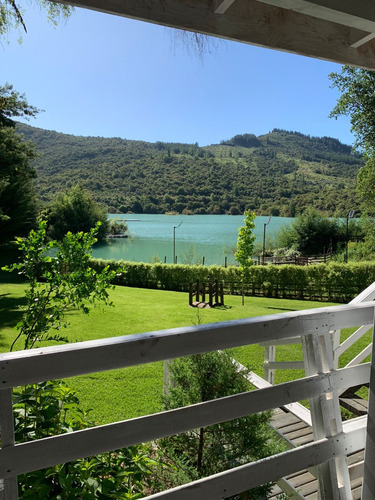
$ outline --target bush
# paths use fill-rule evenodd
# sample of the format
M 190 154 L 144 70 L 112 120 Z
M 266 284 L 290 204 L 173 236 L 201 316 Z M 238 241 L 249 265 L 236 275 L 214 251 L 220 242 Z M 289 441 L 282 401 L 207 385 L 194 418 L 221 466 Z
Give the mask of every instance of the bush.
M 344 264 L 333 262 L 327 264 L 319 264 L 307 266 L 281 265 L 253 266 L 249 268 L 247 277 L 244 285 L 246 294 L 251 295 L 328 301 L 347 302 L 357 295 L 375 280 L 375 263 L 367 262 Z M 114 281 L 115 285 L 170 290 L 184 292 L 189 292 L 189 283 L 198 279 L 202 282 L 218 280 L 224 283 L 225 292 L 230 294 L 241 293 L 242 275 L 239 267 L 233 266 L 226 268 L 218 266 L 200 266 L 161 264 L 162 263 L 151 264 L 93 259 L 90 264 L 98 271 L 106 267 L 117 272 L 121 267 L 122 273 L 118 273 Z

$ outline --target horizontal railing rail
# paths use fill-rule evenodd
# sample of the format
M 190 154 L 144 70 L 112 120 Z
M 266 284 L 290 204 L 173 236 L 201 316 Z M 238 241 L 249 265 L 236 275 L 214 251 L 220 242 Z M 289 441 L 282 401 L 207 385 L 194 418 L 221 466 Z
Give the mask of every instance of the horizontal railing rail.
M 12 387 L 49 380 L 108 370 L 169 359 L 177 357 L 303 335 L 329 336 L 332 330 L 373 322 L 375 303 L 364 303 L 355 305 L 339 306 L 259 317 L 213 324 L 203 325 L 37 349 L 4 354 L 0 355 L 0 389 L 1 401 L 5 403 L 0 412 L 1 430 L 6 429 L 10 437 L 13 417 L 10 402 Z M 4 498 L 11 500 L 17 498 L 12 480 L 19 474 L 84 457 L 222 422 L 305 399 L 335 393 L 349 384 L 368 383 L 370 371 L 369 363 L 360 366 L 317 373 L 295 381 L 170 411 L 19 444 L 13 444 L 9 438 L 0 451 L 0 477 L 4 478 L 10 493 Z M 267 480 L 260 473 L 246 483 L 259 485 L 293 471 L 296 466 L 304 467 L 304 459 L 309 467 L 357 449 L 360 443 L 364 444 L 365 432 L 357 428 L 349 433 L 338 432 L 334 438 L 318 439 L 314 445 L 293 451 L 295 459 L 291 458 L 290 467 L 286 473 L 283 466 L 278 473 L 274 469 L 280 461 L 275 457 L 265 462 L 242 466 L 252 471 L 262 470 L 267 462 L 272 466 Z M 238 468 L 221 474 L 219 483 L 238 493 L 247 489 L 237 478 L 243 473 Z M 196 498 L 222 498 L 214 495 L 203 496 L 208 484 L 217 484 L 214 476 L 196 483 L 200 490 Z M 182 488 L 178 498 L 186 498 L 195 487 L 187 486 Z
M 334 347 L 333 352 L 336 368 L 338 365 L 339 357 L 343 354 L 367 333 L 372 329 L 373 325 L 372 323 L 370 324 L 363 324 L 352 334 L 344 341 L 340 344 L 340 331 L 338 330 L 334 332 Z M 366 302 L 370 302 L 375 300 L 375 283 L 372 283 L 356 297 L 350 302 L 350 305 L 358 304 Z M 345 365 L 349 367 L 360 363 L 364 360 L 371 354 L 372 342 L 370 342 L 365 348 Z

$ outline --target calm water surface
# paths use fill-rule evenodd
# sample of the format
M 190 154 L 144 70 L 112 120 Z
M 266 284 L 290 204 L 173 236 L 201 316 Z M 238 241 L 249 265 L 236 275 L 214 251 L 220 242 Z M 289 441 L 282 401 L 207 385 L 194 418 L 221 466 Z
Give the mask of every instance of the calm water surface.
M 239 227 L 244 225 L 244 216 L 214 215 L 190 215 L 133 214 L 115 215 L 110 214 L 109 218 L 126 219 L 131 237 L 127 239 L 113 239 L 94 247 L 93 256 L 98 258 L 144 262 L 154 262 L 158 260 L 169 263 L 173 262 L 173 237 L 175 232 L 175 249 L 178 263 L 202 263 L 202 258 L 205 257 L 205 265 L 211 265 L 216 264 L 223 265 L 226 257 L 229 265 L 235 262 L 232 250 L 236 245 Z M 273 217 L 266 228 L 266 238 L 271 237 L 284 225 L 289 225 L 294 218 Z M 264 224 L 268 222 L 269 218 L 260 216 L 255 219 L 256 226 L 255 231 L 256 241 L 263 243 L 263 236 Z

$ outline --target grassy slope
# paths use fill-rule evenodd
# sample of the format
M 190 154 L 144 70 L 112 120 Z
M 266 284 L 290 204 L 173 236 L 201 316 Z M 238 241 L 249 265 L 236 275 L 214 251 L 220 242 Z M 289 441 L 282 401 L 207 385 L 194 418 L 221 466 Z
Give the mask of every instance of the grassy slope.
M 198 311 L 188 307 L 188 295 L 185 293 L 118 287 L 111 294 L 115 307 L 100 307 L 93 309 L 88 316 L 73 310 L 69 316 L 70 326 L 64 333 L 73 342 L 125 335 L 194 324 L 215 322 L 278 313 L 293 310 L 299 310 L 332 305 L 325 303 L 249 297 L 245 299 L 245 306 L 241 306 L 241 298 L 226 296 L 226 308 L 200 310 L 198 320 Z M 133 417 L 160 410 L 160 397 L 162 390 L 162 363 L 140 366 L 109 372 L 78 377 L 69 381 L 78 391 L 82 406 L 86 409 L 92 408 L 92 418 L 99 423 L 103 423 Z M 4 352 L 8 351 L 15 334 L 13 328 L 19 317 L 17 307 L 22 299 L 25 286 L 21 283 L 0 283 L 0 310 L 1 314 L 0 331 L 0 350 Z M 255 346 L 235 349 L 234 357 L 261 375 L 264 352 L 262 348 Z M 288 346 L 278 348 L 278 359 L 287 360 L 301 359 L 300 348 Z M 279 371 L 278 381 L 292 377 L 291 373 Z

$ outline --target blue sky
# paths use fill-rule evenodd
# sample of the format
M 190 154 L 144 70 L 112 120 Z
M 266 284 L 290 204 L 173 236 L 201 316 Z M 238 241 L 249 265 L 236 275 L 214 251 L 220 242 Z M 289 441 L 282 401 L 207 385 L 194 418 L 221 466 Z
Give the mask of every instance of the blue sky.
M 155 25 L 76 8 L 71 18 L 55 28 L 48 25 L 42 11 L 28 7 L 25 16 L 28 32 L 23 37 L 23 45 L 16 43 L 17 33 L 10 37 L 10 43 L 0 44 L 0 83 L 11 82 L 17 90 L 25 93 L 29 102 L 45 111 L 29 123 L 34 126 L 71 134 L 88 136 L 119 137 L 153 142 L 158 141 L 197 143 L 202 146 L 219 142 L 240 133 L 264 134 L 276 127 L 312 135 L 336 137 L 346 144 L 353 144 L 349 120 L 345 118 L 335 120 L 327 118 L 338 97 L 337 91 L 330 88 L 329 73 L 340 71 L 340 65 L 227 41 L 219 42 L 213 53 L 207 53 L 202 61 L 176 41 L 174 30 Z

